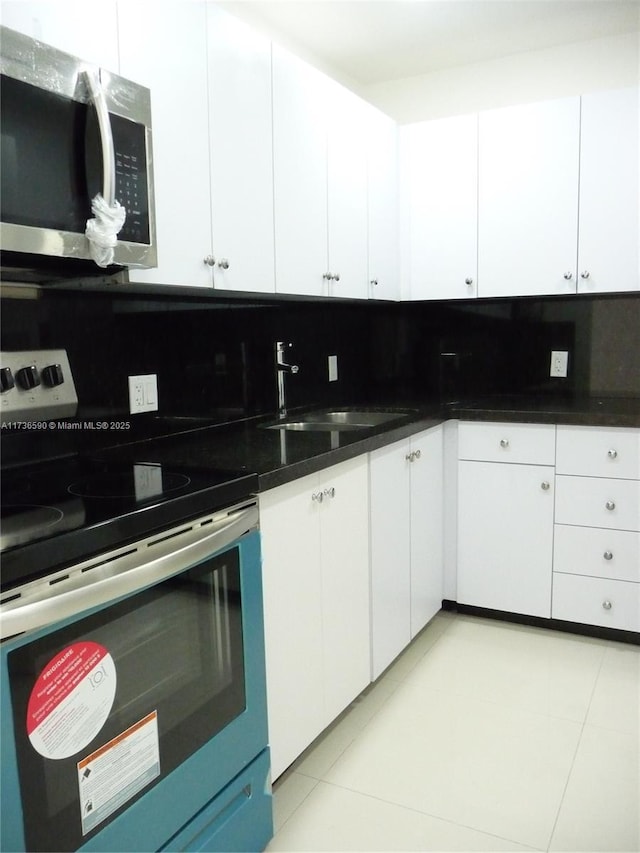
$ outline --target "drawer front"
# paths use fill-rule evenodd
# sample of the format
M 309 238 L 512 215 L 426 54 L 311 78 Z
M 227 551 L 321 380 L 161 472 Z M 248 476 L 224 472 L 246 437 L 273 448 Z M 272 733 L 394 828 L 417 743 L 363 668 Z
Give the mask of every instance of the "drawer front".
M 608 580 L 613 579 L 640 582 L 640 534 L 635 532 L 594 528 L 555 525 L 554 536 L 554 554 L 553 567 L 556 572 L 600 577 Z
M 640 430 L 629 428 L 599 428 L 591 427 L 557 426 L 557 452 L 556 467 L 557 473 L 599 477 L 631 479 L 640 479 Z
M 555 426 L 538 424 L 488 423 L 479 423 L 460 422 L 458 429 L 458 459 L 481 461 L 547 465 L 553 465 L 555 461 Z
M 552 618 L 579 623 L 632 631 L 640 631 L 640 584 L 604 579 L 554 573 L 553 580 Z
M 568 476 L 556 476 L 556 498 L 555 523 L 581 526 L 636 531 L 640 531 L 640 482 L 631 480 L 595 478 Z

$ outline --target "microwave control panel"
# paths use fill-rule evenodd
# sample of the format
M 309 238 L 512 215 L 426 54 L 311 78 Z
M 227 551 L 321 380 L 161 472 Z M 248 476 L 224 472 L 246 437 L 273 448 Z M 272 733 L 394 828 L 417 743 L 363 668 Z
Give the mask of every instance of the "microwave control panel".
M 0 418 L 2 423 L 31 423 L 45 419 L 56 419 L 74 417 L 77 412 L 78 399 L 66 350 L 33 350 L 27 351 L 1 352 L 0 357 Z

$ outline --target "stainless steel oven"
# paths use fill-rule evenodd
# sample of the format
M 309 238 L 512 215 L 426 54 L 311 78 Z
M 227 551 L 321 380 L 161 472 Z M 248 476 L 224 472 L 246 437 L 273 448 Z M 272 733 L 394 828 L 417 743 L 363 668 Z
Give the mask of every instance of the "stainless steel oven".
M 262 850 L 272 835 L 271 803 L 265 689 L 260 543 L 256 498 L 236 498 L 253 484 L 251 477 L 157 468 L 146 475 L 157 482 L 153 494 L 125 496 L 140 478 L 140 463 L 119 465 L 73 460 L 54 464 L 38 477 L 14 477 L 12 501 L 52 501 L 46 486 L 66 471 L 64 494 L 74 497 L 50 507 L 64 513 L 72 503 L 77 526 L 61 524 L 56 534 L 32 536 L 30 544 L 15 538 L 7 543 L 8 570 L 0 602 L 2 705 L 0 728 L 2 756 L 2 800 L 1 849 L 14 851 L 133 850 Z M 91 550 L 90 539 L 106 526 L 117 545 Z M 184 517 L 209 501 L 217 504 L 234 494 L 234 503 Z M 2 514 L 15 519 L 19 503 L 4 505 Z M 135 528 L 151 531 L 132 539 Z M 166 512 L 174 513 L 174 523 L 166 524 Z
M 154 267 L 156 258 L 150 90 L 2 26 L 1 31 L 1 244 L 3 269 L 47 266 L 55 262 L 67 271 L 70 260 L 83 272 L 121 266 Z M 105 204 L 96 210 L 96 197 L 100 196 Z M 116 215 L 125 217 L 122 225 Z

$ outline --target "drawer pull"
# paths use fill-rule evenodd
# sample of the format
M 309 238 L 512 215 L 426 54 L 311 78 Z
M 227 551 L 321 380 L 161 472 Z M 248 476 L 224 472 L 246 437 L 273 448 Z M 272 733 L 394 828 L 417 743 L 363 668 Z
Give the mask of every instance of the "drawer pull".
M 608 500 L 605 505 L 607 510 L 611 511 L 615 510 L 615 506 L 616 506 L 614 501 Z
M 508 448 L 509 446 L 509 440 L 507 439 L 501 439 L 500 442 L 500 446 L 503 448 Z
M 607 611 L 612 609 L 612 602 L 608 600 L 604 600 L 602 604 L 603 609 L 607 610 Z
M 617 458 L 617 450 L 613 449 L 610 449 L 608 452 L 608 456 L 610 459 L 614 459 Z
M 603 556 L 605 560 L 610 561 L 613 559 L 613 553 L 608 550 L 604 552 Z
M 543 481 L 541 484 L 541 488 L 545 491 L 549 490 L 550 487 L 550 483 L 547 481 Z

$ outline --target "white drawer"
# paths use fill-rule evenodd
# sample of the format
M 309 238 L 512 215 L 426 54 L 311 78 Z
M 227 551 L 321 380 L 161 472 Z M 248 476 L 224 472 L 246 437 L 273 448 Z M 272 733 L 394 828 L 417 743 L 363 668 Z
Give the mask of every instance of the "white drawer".
M 621 581 L 554 573 L 553 580 L 552 607 L 552 618 L 580 623 L 633 631 L 640 631 L 640 584 Z
M 542 424 L 484 423 L 460 422 L 458 428 L 458 459 L 482 461 L 531 464 L 553 465 L 555 460 L 555 426 Z
M 556 495 L 555 518 L 556 523 L 583 526 L 636 531 L 640 531 L 640 482 L 631 480 L 596 478 L 569 476 L 556 476 Z
M 557 452 L 556 465 L 557 473 L 599 477 L 631 479 L 640 479 L 640 430 L 631 428 L 611 428 L 564 426 L 557 426 Z
M 635 532 L 597 528 L 556 525 L 554 531 L 554 550 L 553 567 L 555 572 L 584 575 L 612 579 L 640 582 L 640 534 Z

